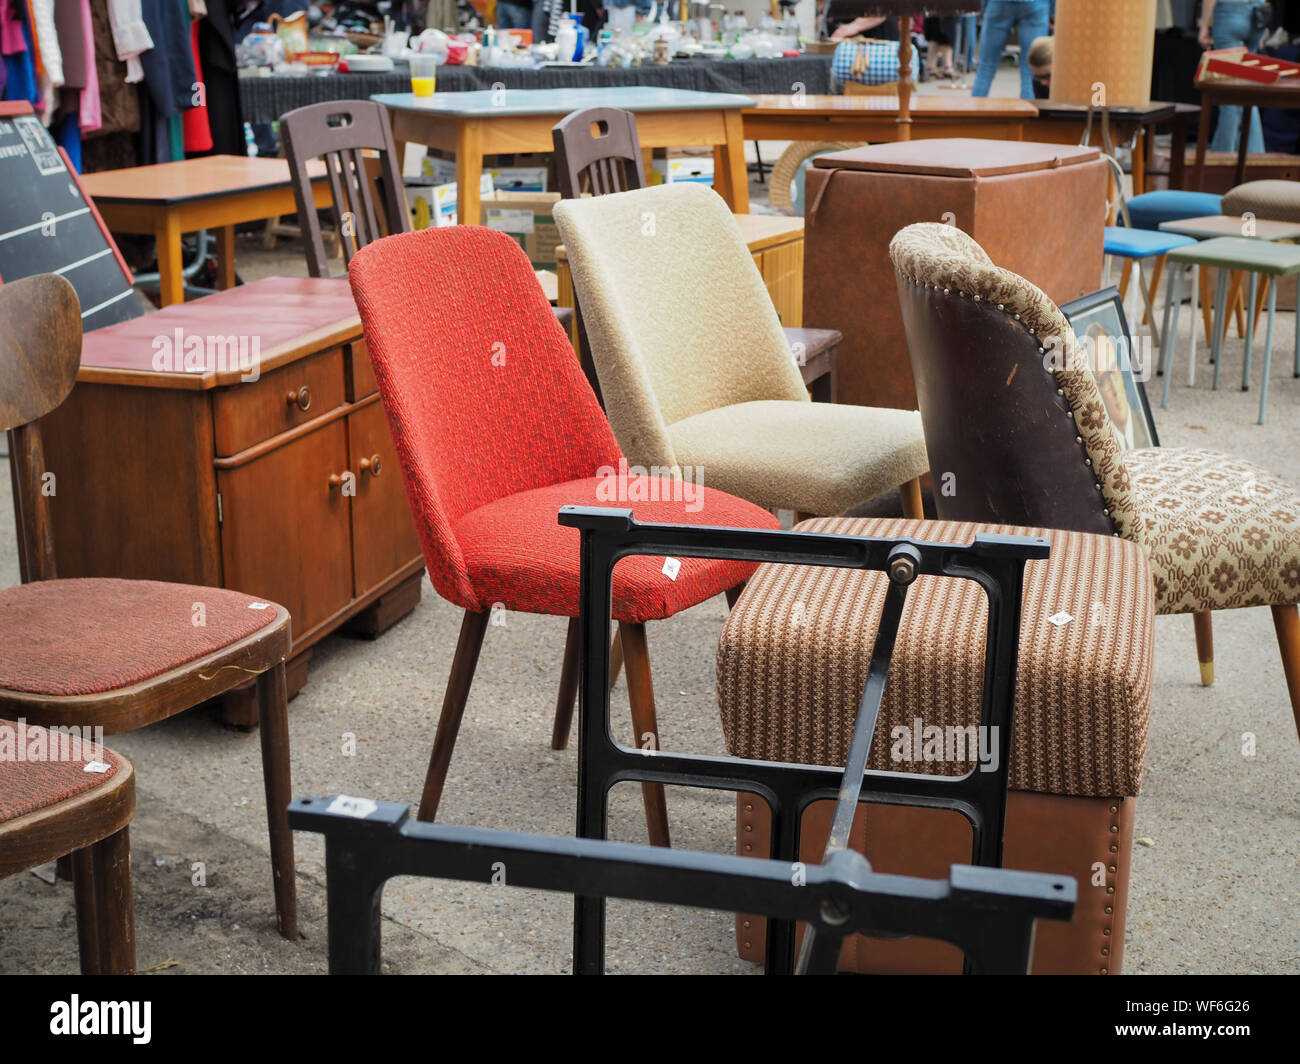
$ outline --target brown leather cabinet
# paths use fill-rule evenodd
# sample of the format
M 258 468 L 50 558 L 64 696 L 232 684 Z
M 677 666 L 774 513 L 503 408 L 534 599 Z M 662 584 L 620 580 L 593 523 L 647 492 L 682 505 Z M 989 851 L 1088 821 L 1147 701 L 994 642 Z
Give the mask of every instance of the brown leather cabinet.
M 844 333 L 837 357 L 838 400 L 845 403 L 918 409 L 906 337 L 896 297 L 888 246 L 896 231 L 916 221 L 950 222 L 975 238 L 999 264 L 1031 280 L 1059 304 L 1095 290 L 1103 266 L 1103 228 L 1100 222 L 1107 194 L 1108 168 L 1096 148 L 1025 142 L 952 138 L 880 144 L 816 157 L 806 177 L 804 320 Z
M 85 335 L 79 381 L 66 402 L 43 421 L 49 471 L 54 474 L 53 520 L 62 576 L 134 577 L 225 587 L 267 597 L 284 605 L 293 617 L 293 644 L 287 673 L 290 696 L 304 684 L 312 645 L 339 627 L 373 638 L 418 604 L 423 562 L 351 292 L 344 279 L 272 277 Z M 226 721 L 250 727 L 257 719 L 251 688 L 226 696 Z M 203 368 L 184 369 L 184 342 L 195 335 L 204 341 Z M 257 348 L 257 378 L 232 356 L 242 340 L 246 358 Z

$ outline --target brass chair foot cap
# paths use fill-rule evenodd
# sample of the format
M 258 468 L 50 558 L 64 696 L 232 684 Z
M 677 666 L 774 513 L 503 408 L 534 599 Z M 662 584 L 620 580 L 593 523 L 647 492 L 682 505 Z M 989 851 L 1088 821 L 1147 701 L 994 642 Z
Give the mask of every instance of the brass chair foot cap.
M 1199 665 L 1202 685 L 1207 687 L 1213 685 L 1214 681 L 1214 662 L 1201 662 Z

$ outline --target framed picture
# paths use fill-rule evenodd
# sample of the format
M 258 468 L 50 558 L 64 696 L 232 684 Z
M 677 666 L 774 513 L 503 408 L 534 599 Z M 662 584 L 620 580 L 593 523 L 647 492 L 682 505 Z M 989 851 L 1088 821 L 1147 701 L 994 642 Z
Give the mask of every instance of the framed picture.
M 1125 449 L 1140 449 L 1160 446 L 1145 388 L 1144 381 L 1154 372 L 1156 355 L 1149 335 L 1134 341 L 1130 333 L 1122 301 L 1116 286 L 1109 287 L 1061 305 L 1092 371 L 1121 445 Z

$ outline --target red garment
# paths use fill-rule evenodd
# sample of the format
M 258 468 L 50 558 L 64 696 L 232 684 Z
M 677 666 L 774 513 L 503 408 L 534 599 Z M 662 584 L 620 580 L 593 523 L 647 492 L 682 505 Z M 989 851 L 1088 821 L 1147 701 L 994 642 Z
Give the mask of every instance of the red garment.
M 195 91 L 197 96 L 194 107 L 182 111 L 183 146 L 186 154 L 209 152 L 214 148 L 206 103 L 205 87 L 199 57 L 199 20 L 195 19 L 191 24 L 191 45 L 197 81 Z
M 609 489 L 624 456 L 523 251 L 508 234 L 477 226 L 454 226 L 398 235 L 370 244 L 352 259 L 349 276 L 432 582 L 439 595 L 462 608 L 481 612 L 500 602 L 508 610 L 574 617 L 578 612 L 579 532 L 557 524 L 557 511 L 565 504 L 611 506 L 648 521 L 771 529 L 779 526 L 772 514 L 742 499 L 691 485 L 692 496 L 676 501 L 640 502 L 642 488 L 682 489 L 679 481 L 632 477 L 614 494 Z M 753 564 L 682 558 L 674 579 L 664 573 L 664 558 L 630 556 L 614 568 L 612 617 L 632 624 L 663 618 L 735 586 L 752 574 Z

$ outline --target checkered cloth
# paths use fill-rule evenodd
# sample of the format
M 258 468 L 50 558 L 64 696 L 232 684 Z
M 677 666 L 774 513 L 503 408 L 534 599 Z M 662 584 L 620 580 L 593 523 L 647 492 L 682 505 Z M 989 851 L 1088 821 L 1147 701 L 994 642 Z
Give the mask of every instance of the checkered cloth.
M 855 81 L 867 85 L 876 85 L 897 81 L 899 75 L 898 42 L 886 40 L 859 40 L 844 40 L 837 45 L 832 58 L 832 80 L 837 88 L 849 81 Z

